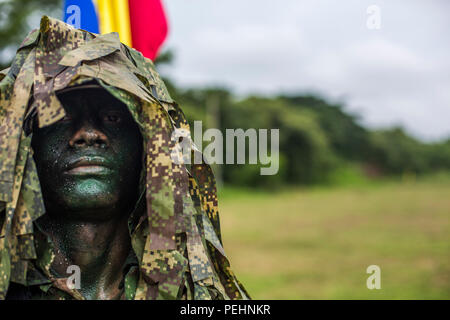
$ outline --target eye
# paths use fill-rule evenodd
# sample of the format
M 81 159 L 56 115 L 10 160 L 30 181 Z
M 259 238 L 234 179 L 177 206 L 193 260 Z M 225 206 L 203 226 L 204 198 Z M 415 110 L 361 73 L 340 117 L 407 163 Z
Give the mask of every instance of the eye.
M 59 121 L 64 122 L 68 122 L 72 120 L 73 119 L 72 116 L 70 116 L 67 112 L 66 115 Z
M 118 113 L 108 113 L 104 115 L 103 119 L 105 122 L 112 123 L 117 123 L 121 122 L 122 118 L 120 114 Z

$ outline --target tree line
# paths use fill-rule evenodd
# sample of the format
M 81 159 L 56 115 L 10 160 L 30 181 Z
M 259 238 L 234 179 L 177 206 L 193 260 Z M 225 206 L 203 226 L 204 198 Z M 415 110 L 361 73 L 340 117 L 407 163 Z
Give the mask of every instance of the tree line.
M 346 111 L 345 106 L 339 103 L 333 103 L 322 97 L 310 94 L 282 95 L 270 97 L 253 95 L 238 99 L 229 90 L 222 88 L 193 88 L 187 89 L 177 88 L 170 80 L 165 79 L 172 96 L 182 107 L 192 127 L 195 120 L 201 120 L 205 128 L 216 127 L 223 132 L 228 128 L 257 129 L 266 129 L 279 128 L 279 173 L 275 176 L 260 176 L 258 165 L 243 164 L 221 165 L 220 174 L 224 183 L 252 187 L 275 187 L 281 185 L 308 185 L 340 183 L 347 179 L 372 178 L 398 176 L 418 176 L 436 172 L 450 170 L 450 138 L 444 141 L 432 143 L 426 143 L 413 137 L 400 127 L 373 130 L 363 126 L 356 116 Z

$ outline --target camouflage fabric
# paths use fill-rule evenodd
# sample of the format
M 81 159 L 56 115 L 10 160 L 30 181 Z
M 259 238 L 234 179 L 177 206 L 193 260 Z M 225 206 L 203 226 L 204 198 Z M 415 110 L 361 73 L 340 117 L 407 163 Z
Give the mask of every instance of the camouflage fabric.
M 171 98 L 152 62 L 137 51 L 122 44 L 115 33 L 99 35 L 76 29 L 58 20 L 44 16 L 39 30 L 32 31 L 20 46 L 11 67 L 0 72 L 0 298 L 4 299 L 11 284 L 18 284 L 39 289 L 39 297 L 57 299 L 83 299 L 79 292 L 67 288 L 65 278 L 57 277 L 50 271 L 54 256 L 52 242 L 40 232 L 36 219 L 46 214 L 31 145 L 33 121 L 38 121 L 40 128 L 54 123 L 66 115 L 56 95 L 58 90 L 94 80 L 127 105 L 144 138 L 145 165 L 141 186 L 141 197 L 129 219 L 129 230 L 133 249 L 133 253 L 125 271 L 123 299 L 248 299 L 248 295 L 231 270 L 222 246 L 215 181 L 210 167 L 205 163 L 193 165 L 176 164 L 170 156 L 176 149 L 171 137 L 174 130 L 182 128 L 190 130 L 182 110 Z

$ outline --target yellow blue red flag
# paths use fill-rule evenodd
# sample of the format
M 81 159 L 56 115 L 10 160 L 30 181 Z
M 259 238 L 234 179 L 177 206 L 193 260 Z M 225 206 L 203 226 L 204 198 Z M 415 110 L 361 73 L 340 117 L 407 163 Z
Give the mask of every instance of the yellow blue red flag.
M 161 0 L 65 0 L 64 5 L 64 21 L 78 28 L 95 33 L 101 33 L 118 32 L 122 42 L 142 52 L 144 56 L 153 60 L 155 59 L 162 44 L 167 36 L 168 28 L 167 20 Z

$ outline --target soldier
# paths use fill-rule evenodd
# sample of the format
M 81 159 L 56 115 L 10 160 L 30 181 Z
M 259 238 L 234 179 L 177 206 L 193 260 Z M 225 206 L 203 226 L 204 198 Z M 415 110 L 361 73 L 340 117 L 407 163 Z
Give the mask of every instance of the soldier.
M 206 163 L 189 165 L 172 159 L 176 144 L 171 137 L 175 129 L 190 129 L 181 110 L 170 97 L 152 62 L 133 49 L 121 44 L 116 34 L 96 35 L 44 16 L 39 30 L 32 31 L 22 43 L 10 68 L 0 72 L 0 299 L 248 299 L 248 295 L 231 270 L 221 242 L 215 183 L 210 167 Z

